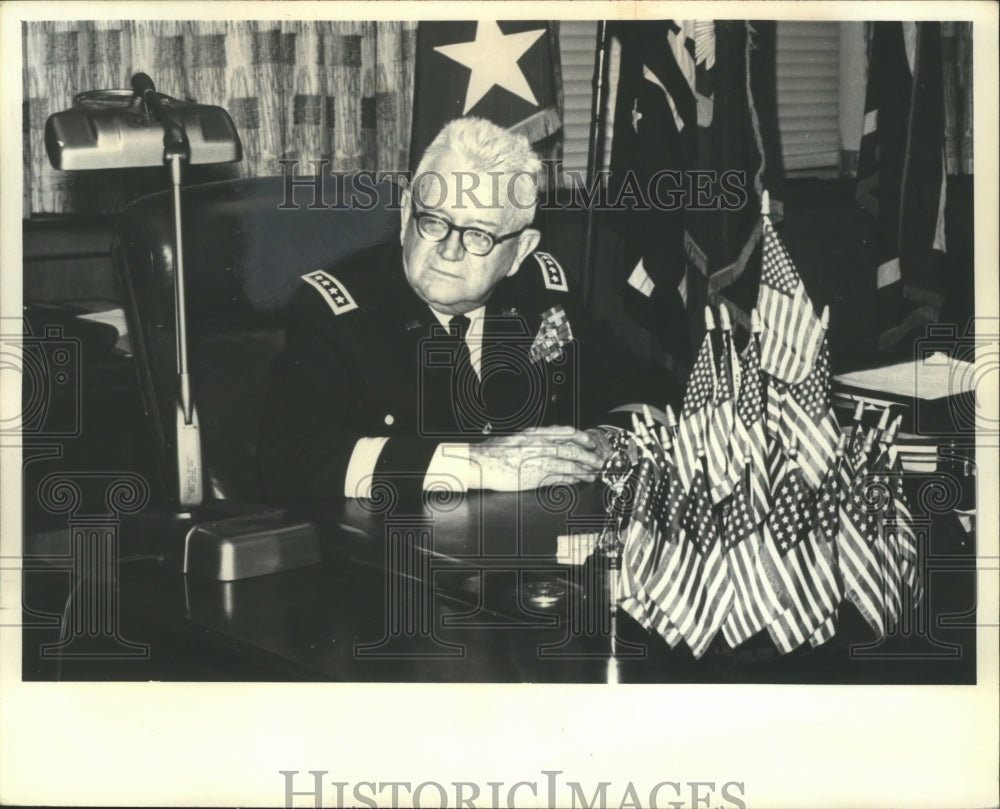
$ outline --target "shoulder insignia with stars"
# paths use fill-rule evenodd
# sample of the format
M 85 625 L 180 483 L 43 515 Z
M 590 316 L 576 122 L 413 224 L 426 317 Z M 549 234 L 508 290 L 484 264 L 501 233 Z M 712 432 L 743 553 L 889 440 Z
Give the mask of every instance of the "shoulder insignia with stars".
M 557 291 L 568 292 L 568 286 L 565 272 L 559 263 L 551 254 L 541 251 L 536 251 L 533 255 L 541 267 L 545 288 Z
M 357 304 L 347 290 L 335 277 L 324 271 L 318 270 L 313 272 L 302 275 L 302 279 L 320 292 L 336 316 L 359 308 Z

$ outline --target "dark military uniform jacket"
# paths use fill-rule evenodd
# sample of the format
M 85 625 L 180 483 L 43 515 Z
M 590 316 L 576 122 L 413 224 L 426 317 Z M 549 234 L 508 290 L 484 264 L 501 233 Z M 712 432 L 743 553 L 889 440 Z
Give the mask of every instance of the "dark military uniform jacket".
M 540 252 L 526 258 L 518 272 L 499 283 L 485 307 L 480 382 L 471 368 L 456 366 L 459 344 L 411 288 L 402 269 L 401 247 L 395 242 L 367 250 L 326 271 L 307 272 L 287 311 L 286 346 L 273 367 L 259 449 L 260 470 L 264 487 L 272 497 L 295 498 L 342 496 L 350 458 L 359 437 L 388 436 L 375 468 L 375 483 L 386 477 L 393 485 L 419 488 L 436 447 L 443 441 L 473 442 L 535 426 L 570 425 L 583 429 L 609 422 L 608 410 L 625 403 L 677 404 L 679 392 L 665 369 L 639 361 L 604 327 L 586 316 L 561 266 L 549 255 Z

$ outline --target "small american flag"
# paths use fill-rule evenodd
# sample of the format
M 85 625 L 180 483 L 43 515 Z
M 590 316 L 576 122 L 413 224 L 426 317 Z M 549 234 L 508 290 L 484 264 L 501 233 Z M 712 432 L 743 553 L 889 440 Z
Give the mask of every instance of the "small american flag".
M 804 479 L 813 490 L 817 489 L 833 462 L 840 434 L 840 429 L 830 403 L 830 371 L 828 346 L 825 338 L 812 369 L 802 382 L 787 387 L 773 399 L 769 399 L 769 409 L 773 407 L 774 412 L 769 414 L 774 422 L 779 443 L 786 448 L 796 442 L 799 448 L 799 461 Z
M 863 498 L 866 506 L 870 511 L 870 518 L 875 524 L 876 541 L 873 545 L 881 576 L 882 592 L 886 629 L 890 630 L 898 624 L 903 606 L 903 554 L 900 547 L 898 534 L 894 529 L 892 516 L 894 491 L 889 472 L 888 453 L 883 452 L 872 465 L 870 474 L 865 477 L 862 483 Z
M 650 624 L 644 605 L 646 598 L 644 583 L 648 581 L 652 569 L 656 536 L 656 526 L 650 505 L 659 474 L 651 456 L 647 455 L 640 460 L 638 476 L 631 483 L 634 487 L 634 504 L 623 544 L 621 586 L 621 608 L 649 629 Z
M 783 475 L 774 496 L 774 507 L 764 531 L 764 547 L 774 564 L 785 592 L 789 599 L 789 608 L 767 627 L 773 641 L 782 653 L 789 652 L 806 642 L 836 610 L 840 600 L 836 575 L 828 561 L 818 549 L 819 527 L 815 524 L 810 492 L 793 456 L 786 462 Z
M 685 490 L 690 490 L 696 472 L 701 466 L 699 458 L 700 451 L 705 444 L 709 407 L 715 396 L 716 379 L 711 338 L 711 334 L 707 332 L 691 372 L 684 398 L 675 447 L 678 474 Z
M 627 534 L 623 554 L 622 609 L 647 629 L 655 631 L 663 637 L 670 646 L 676 646 L 681 641 L 681 635 L 655 597 L 654 592 L 662 585 L 664 555 L 672 553 L 678 546 L 680 535 L 679 512 L 684 500 L 683 488 L 677 478 L 672 464 L 668 463 L 658 473 L 651 455 L 646 455 L 640 463 L 635 506 Z M 666 489 L 665 496 L 657 491 Z
M 875 515 L 867 512 L 863 496 L 863 481 L 866 473 L 860 442 L 852 442 L 848 457 L 840 464 L 839 473 L 841 493 L 840 510 L 841 530 L 838 540 L 838 557 L 846 596 L 854 605 L 879 639 L 885 636 L 884 605 L 881 567 L 875 549 L 878 528 Z
M 761 556 L 761 538 L 751 512 L 744 481 L 736 484 L 731 500 L 723 506 L 724 549 L 734 590 L 733 606 L 722 627 L 723 636 L 731 647 L 735 648 L 763 629 L 788 606 L 780 599 L 774 585 L 777 575 L 773 568 L 767 568 L 766 557 Z
M 767 457 L 767 447 L 763 416 L 763 379 L 760 368 L 760 356 L 756 338 L 752 336 L 741 357 L 741 383 L 737 405 L 733 437 L 734 446 L 732 456 L 736 461 L 745 457 L 749 474 L 748 495 L 751 511 L 756 524 L 763 522 L 770 510 L 770 490 Z
M 763 223 L 763 265 L 757 306 L 762 320 L 761 349 L 761 362 L 763 369 L 777 379 L 792 384 L 802 382 L 812 368 L 824 331 L 793 263 L 769 219 L 765 215 Z
M 903 483 L 904 478 L 901 461 L 897 449 L 894 445 L 889 451 L 890 468 L 894 485 L 893 517 L 902 559 L 902 570 L 904 579 L 910 590 L 914 605 L 919 604 L 924 594 L 923 564 L 920 555 L 909 502 L 904 490 Z
M 692 485 L 683 502 L 668 496 L 668 502 L 674 502 L 670 519 L 675 524 L 678 510 L 684 505 L 680 523 L 682 530 L 674 538 L 672 546 L 669 539 L 656 574 L 657 583 L 649 594 L 687 642 L 696 658 L 702 656 L 730 610 L 734 591 L 730 581 L 715 517 L 712 511 L 704 473 L 700 463 L 695 471 Z
M 725 346 L 717 378 L 716 393 L 708 423 L 708 431 L 706 447 L 710 492 L 713 503 L 719 503 L 731 494 L 741 472 L 742 465 L 736 463 L 732 455 L 732 440 L 735 424 L 735 409 L 739 376 L 739 361 L 734 349 L 730 332 L 726 331 L 723 336 Z

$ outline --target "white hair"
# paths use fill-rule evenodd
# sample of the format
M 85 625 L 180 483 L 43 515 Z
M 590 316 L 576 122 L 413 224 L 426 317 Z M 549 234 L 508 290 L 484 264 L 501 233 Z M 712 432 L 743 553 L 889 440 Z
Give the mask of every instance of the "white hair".
M 526 227 L 533 221 L 538 200 L 539 177 L 542 167 L 541 161 L 524 135 L 506 130 L 487 120 L 476 117 L 464 117 L 453 120 L 446 124 L 426 149 L 420 160 L 414 179 L 414 186 L 419 180 L 421 174 L 428 173 L 444 158 L 455 157 L 467 166 L 467 170 L 478 174 L 501 173 L 510 177 L 506 207 L 511 225 L 516 228 Z

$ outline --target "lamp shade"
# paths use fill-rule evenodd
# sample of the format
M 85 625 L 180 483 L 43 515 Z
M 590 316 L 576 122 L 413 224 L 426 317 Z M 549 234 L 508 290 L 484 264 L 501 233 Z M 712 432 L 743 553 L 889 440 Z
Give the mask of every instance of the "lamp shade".
M 45 139 L 47 154 L 54 168 L 64 170 L 86 170 L 148 167 L 164 165 L 164 130 L 160 123 L 148 114 L 143 100 L 130 90 L 105 90 L 78 94 L 71 108 L 51 115 L 46 122 Z M 190 149 L 188 161 L 191 165 L 237 162 L 242 158 L 241 141 L 230 116 L 222 107 L 181 101 L 159 93 L 160 103 L 174 112 L 183 123 Z

